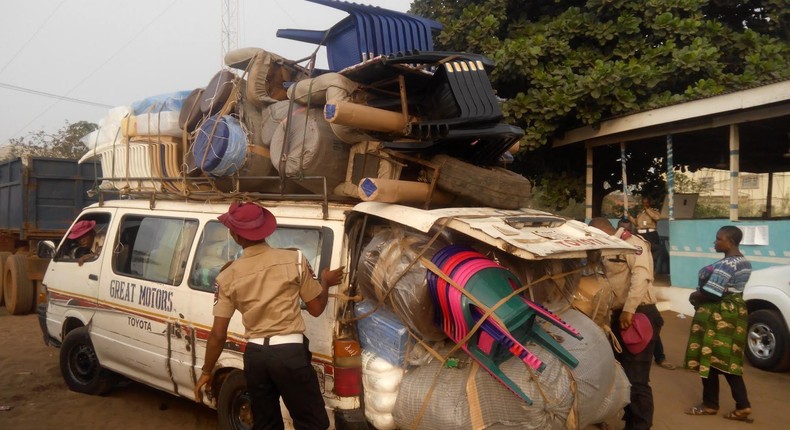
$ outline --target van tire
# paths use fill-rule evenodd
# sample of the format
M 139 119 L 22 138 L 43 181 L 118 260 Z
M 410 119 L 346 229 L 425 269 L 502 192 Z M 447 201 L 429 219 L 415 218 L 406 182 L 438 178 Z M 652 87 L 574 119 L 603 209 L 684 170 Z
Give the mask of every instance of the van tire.
M 112 373 L 108 370 L 103 368 L 100 363 L 90 339 L 88 328 L 83 326 L 72 330 L 65 337 L 60 349 L 60 367 L 62 375 L 69 389 L 76 392 L 93 395 L 101 395 L 107 393 L 112 385 Z
M 13 254 L 9 252 L 0 252 L 0 306 L 4 305 L 4 291 L 3 287 L 4 283 L 4 271 L 5 263 L 8 257 Z
M 252 418 L 251 403 L 247 392 L 246 381 L 243 371 L 238 370 L 232 370 L 224 380 L 221 385 L 217 401 L 217 408 L 219 428 L 222 430 L 237 430 L 252 428 Z
M 21 315 L 30 313 L 33 308 L 35 297 L 35 289 L 27 274 L 27 255 L 15 254 L 17 255 L 11 255 L 6 259 L 3 271 L 3 292 L 6 309 L 13 315 Z

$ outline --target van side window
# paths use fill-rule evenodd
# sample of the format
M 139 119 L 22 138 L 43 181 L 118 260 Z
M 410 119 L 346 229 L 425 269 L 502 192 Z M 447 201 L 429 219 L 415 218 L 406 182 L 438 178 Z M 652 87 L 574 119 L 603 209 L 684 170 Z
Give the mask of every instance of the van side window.
M 77 262 L 81 260 L 85 262 L 95 261 L 98 258 L 102 251 L 110 221 L 110 214 L 93 212 L 80 217 L 65 236 L 63 241 L 60 245 L 54 258 L 55 261 L 66 262 Z M 70 239 L 68 237 L 74 234 L 79 234 L 78 238 Z
M 322 239 L 321 230 L 316 228 L 279 226 L 267 240 L 270 246 L 277 248 L 288 248 L 301 250 L 313 269 L 317 271 L 319 267 L 322 245 Z
M 200 241 L 194 261 L 189 284 L 192 289 L 210 292 L 214 292 L 214 282 L 221 268 L 229 261 L 234 260 L 241 255 L 242 249 L 231 237 L 227 228 L 217 221 L 210 221 L 206 226 Z M 284 226 L 279 226 L 275 231 L 266 241 L 270 246 L 277 248 L 299 248 L 313 268 L 317 269 L 320 261 L 322 242 L 321 230 L 316 228 L 303 228 Z
M 241 255 L 242 249 L 233 239 L 224 225 L 216 221 L 211 221 L 206 224 L 200 240 L 189 281 L 190 288 L 210 292 L 214 291 L 214 281 L 220 270 L 228 261 L 234 260 Z
M 183 281 L 187 260 L 199 223 L 195 220 L 146 216 L 125 216 L 122 220 L 118 237 L 118 242 L 114 249 L 113 262 L 113 269 L 117 273 L 161 283 L 173 285 L 178 285 Z

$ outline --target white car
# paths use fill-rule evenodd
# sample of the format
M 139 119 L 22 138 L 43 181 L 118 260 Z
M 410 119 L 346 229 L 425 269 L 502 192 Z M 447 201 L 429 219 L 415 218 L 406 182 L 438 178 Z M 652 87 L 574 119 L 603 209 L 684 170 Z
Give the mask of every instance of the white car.
M 744 299 L 749 310 L 749 322 L 746 355 L 751 364 L 760 369 L 771 371 L 782 371 L 790 369 L 790 308 L 790 264 L 753 271 L 744 291 Z

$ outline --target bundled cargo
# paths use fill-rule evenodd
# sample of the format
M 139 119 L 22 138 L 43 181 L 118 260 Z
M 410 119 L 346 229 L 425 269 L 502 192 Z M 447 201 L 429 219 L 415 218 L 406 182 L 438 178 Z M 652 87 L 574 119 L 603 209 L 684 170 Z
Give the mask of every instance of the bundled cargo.
M 629 383 L 623 370 L 615 361 L 608 341 L 594 323 L 578 311 L 569 310 L 559 315 L 577 328 L 585 336 L 581 341 L 565 335 L 554 326 L 547 326 L 547 331 L 553 336 L 563 339 L 562 345 L 580 361 L 575 370 L 564 366 L 556 356 L 539 345 L 532 347 L 536 355 L 548 365 L 542 373 L 530 372 L 518 358 L 514 357 L 504 362 L 500 367 L 534 402 L 528 405 L 478 367 L 465 353 L 458 351 L 453 354 L 452 367 L 435 360 L 424 366 L 411 368 L 403 377 L 393 414 L 397 428 L 433 429 L 438 428 L 492 428 L 551 429 L 584 428 L 591 424 L 598 423 L 617 415 L 629 401 Z M 440 376 L 442 384 L 435 384 Z M 448 353 L 450 348 L 438 352 Z

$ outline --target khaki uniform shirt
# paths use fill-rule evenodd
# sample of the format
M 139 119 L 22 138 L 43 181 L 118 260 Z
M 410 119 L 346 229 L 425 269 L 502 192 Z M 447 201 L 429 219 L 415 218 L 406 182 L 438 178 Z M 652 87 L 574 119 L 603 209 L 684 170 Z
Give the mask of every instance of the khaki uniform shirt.
M 628 243 L 639 248 L 635 254 L 626 254 L 604 257 L 603 264 L 605 273 L 614 293 L 614 299 L 612 305 L 612 310 L 621 310 L 633 313 L 639 305 L 657 303 L 653 289 L 653 261 L 650 249 L 650 243 L 639 237 L 626 232 L 621 237 Z
M 312 270 L 304 256 L 298 261 L 299 251 L 273 248 L 265 243 L 261 243 L 244 249 L 242 256 L 220 273 L 216 279 L 213 316 L 230 318 L 236 309 L 241 311 L 246 338 L 257 338 L 305 332 L 305 325 L 301 314 L 299 298 L 307 303 L 319 296 L 322 291 L 322 285 L 312 277 Z
M 630 221 L 634 224 L 634 228 L 638 230 L 647 229 L 656 229 L 657 222 L 660 218 L 660 212 L 653 208 L 647 208 L 649 209 L 644 209 L 637 215 L 636 219 L 630 216 L 628 217 Z

